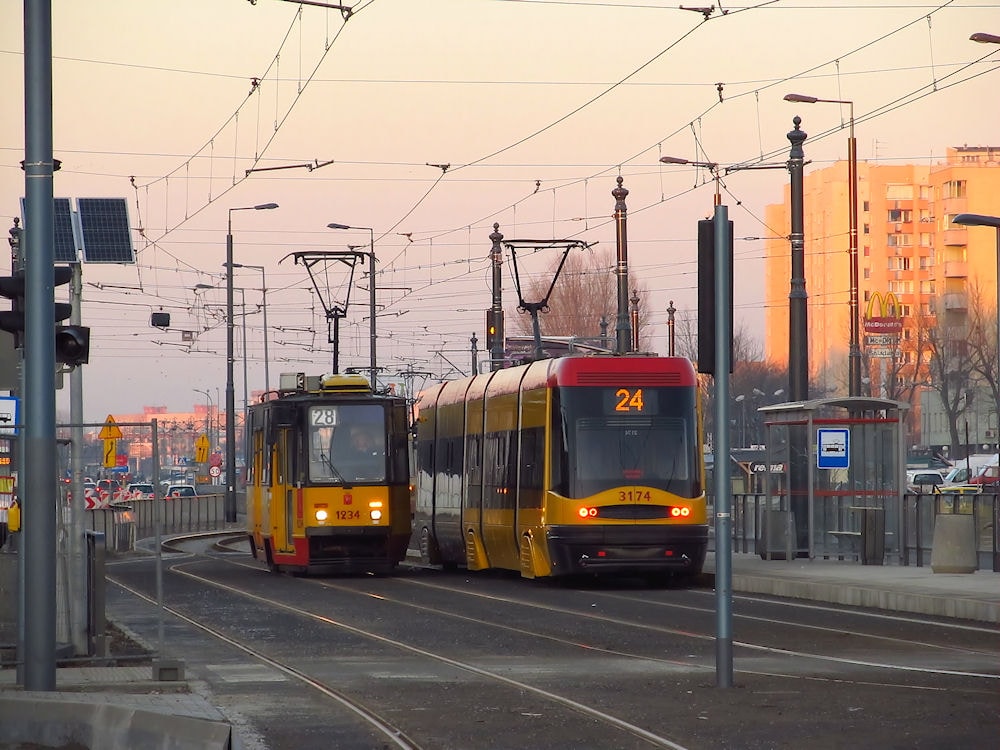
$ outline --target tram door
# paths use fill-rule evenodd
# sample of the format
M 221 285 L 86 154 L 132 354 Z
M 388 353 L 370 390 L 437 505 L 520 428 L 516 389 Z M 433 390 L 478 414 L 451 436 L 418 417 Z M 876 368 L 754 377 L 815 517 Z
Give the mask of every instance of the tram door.
M 271 463 L 272 471 L 270 484 L 272 497 L 280 500 L 276 512 L 272 512 L 273 537 L 280 553 L 294 553 L 294 505 L 293 488 L 291 484 L 290 455 L 291 431 L 286 429 L 282 429 L 277 432 Z

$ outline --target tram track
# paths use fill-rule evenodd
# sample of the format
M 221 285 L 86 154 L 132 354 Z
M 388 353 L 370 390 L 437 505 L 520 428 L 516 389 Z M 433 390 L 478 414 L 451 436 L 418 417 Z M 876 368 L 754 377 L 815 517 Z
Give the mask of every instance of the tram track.
M 734 615 L 750 634 L 735 643 L 739 684 L 750 691 L 705 691 L 714 671 L 714 610 L 697 590 L 563 587 L 483 574 L 470 588 L 468 578 L 408 565 L 394 576 L 320 577 L 273 576 L 259 563 L 224 545 L 199 551 L 181 544 L 185 551 L 167 560 L 168 579 L 181 580 L 207 593 L 187 595 L 197 600 L 226 600 L 225 609 L 254 612 L 252 619 L 265 622 L 282 618 L 282 632 L 302 633 L 304 643 L 323 642 L 344 664 L 332 679 L 303 661 L 302 653 L 283 653 L 268 643 L 249 641 L 228 626 L 215 626 L 187 605 L 169 609 L 220 633 L 249 655 L 259 653 L 272 665 L 282 665 L 349 700 L 355 708 L 383 722 L 395 747 L 511 747 L 494 738 L 490 717 L 465 721 L 484 734 L 447 743 L 427 731 L 431 719 L 451 732 L 476 710 L 504 713 L 541 726 L 555 738 L 556 726 L 587 723 L 594 736 L 630 738 L 579 743 L 574 747 L 783 747 L 787 745 L 756 744 L 744 737 L 734 745 L 719 744 L 717 734 L 706 745 L 706 719 L 742 693 L 765 705 L 810 691 L 823 693 L 817 706 L 836 705 L 826 694 L 842 695 L 842 701 L 866 703 L 855 696 L 870 695 L 870 700 L 915 704 L 970 700 L 976 706 L 990 705 L 999 675 L 980 668 L 996 661 L 997 652 L 981 636 L 995 631 L 956 623 L 953 632 L 968 635 L 949 644 L 948 625 L 937 621 L 925 640 L 914 638 L 904 618 L 738 596 L 751 609 Z M 683 711 L 666 718 L 655 711 L 657 693 L 634 692 L 646 682 L 653 686 L 686 685 Z M 417 706 L 412 691 L 427 682 L 436 696 Z M 776 642 L 797 631 L 794 644 Z M 557 740 L 541 743 L 553 748 L 569 747 Z M 351 681 L 361 672 L 369 682 Z
M 394 578 L 405 585 L 421 587 L 469 597 L 583 618 L 612 626 L 623 626 L 652 630 L 658 633 L 704 641 L 715 641 L 714 634 L 692 632 L 686 629 L 631 621 L 579 609 L 575 610 L 521 597 L 499 596 L 465 588 L 404 578 Z M 1000 680 L 1000 674 L 968 670 L 943 669 L 906 664 L 847 658 L 831 654 L 790 649 L 742 640 L 734 640 L 734 648 L 846 665 L 854 665 L 907 673 L 944 675 L 993 681 Z M 916 646 L 965 658 L 998 659 L 998 652 L 906 638 L 881 633 L 852 630 L 848 635 L 855 640 L 868 640 L 889 646 L 910 647 Z M 395 603 L 418 609 L 459 618 L 481 625 L 513 630 L 522 634 L 568 645 L 579 645 L 573 641 L 536 631 L 510 627 L 501 623 L 429 607 L 422 603 L 393 597 Z M 838 635 L 844 634 L 844 628 L 807 622 L 794 618 L 777 618 L 735 613 L 734 619 L 768 625 L 792 626 L 803 630 Z M 696 607 L 672 601 L 666 602 L 606 591 L 587 591 L 593 597 L 671 609 L 684 609 L 706 615 L 714 615 L 714 607 Z M 961 623 L 933 622 L 935 628 L 994 635 L 996 630 Z M 859 613 L 852 611 L 851 616 L 862 620 L 871 619 L 882 622 L 914 624 L 914 619 L 878 613 Z M 844 613 L 845 609 L 797 603 L 784 603 L 785 607 L 827 613 Z M 358 594 L 357 587 L 332 583 L 326 579 L 318 578 L 309 580 L 320 587 Z M 639 659 L 649 659 L 643 655 L 590 646 L 592 650 Z M 796 678 L 802 675 L 740 669 L 742 673 Z M 692 668 L 690 661 L 654 659 L 655 661 Z M 759 597 L 739 597 L 746 601 L 774 603 Z M 254 568 L 255 564 L 229 560 L 230 564 L 243 565 Z M 900 686 L 909 689 L 923 689 L 916 685 L 904 683 Z M 714 669 L 714 665 L 704 665 L 706 672 Z M 387 600 L 385 592 L 378 592 L 377 596 Z
M 705 641 L 715 641 L 715 635 L 694 633 L 689 630 L 636 622 L 586 611 L 558 607 L 545 603 L 507 596 L 500 597 L 457 587 L 447 587 L 422 581 L 399 579 L 410 585 L 439 589 L 451 593 L 580 617 L 614 626 L 624 626 L 656 631 L 657 633 Z M 805 659 L 869 667 L 891 671 L 945 675 L 988 680 L 1000 680 L 1000 674 L 960 670 L 920 667 L 911 665 L 843 658 L 827 654 L 782 648 L 735 639 L 733 646 L 738 648 Z M 859 639 L 870 639 L 884 643 L 910 647 L 915 645 L 968 657 L 997 657 L 997 653 L 956 647 L 945 644 L 916 642 L 912 640 L 878 634 L 852 632 L 851 637 Z M 834 634 L 843 634 L 843 629 L 788 620 L 736 615 L 740 619 L 749 619 L 773 625 L 791 626 Z M 548 639 L 568 645 L 577 645 L 573 641 L 538 632 L 527 632 L 531 636 Z M 356 589 L 318 580 L 317 586 L 358 593 Z M 800 674 L 784 674 L 741 669 L 742 673 L 799 678 Z M 696 609 L 688 606 L 646 600 L 642 604 L 675 608 Z M 589 647 L 593 650 L 604 650 L 617 655 L 640 659 L 650 659 L 642 655 Z M 488 620 L 477 620 L 480 625 L 495 627 L 508 627 Z M 465 616 L 434 609 L 435 613 L 470 619 Z M 596 591 L 596 596 L 621 599 L 625 598 Z M 700 608 L 700 612 L 707 615 L 715 614 L 712 608 Z M 394 600 L 416 608 L 427 609 L 423 605 Z M 919 686 L 903 683 L 900 687 L 911 689 L 924 689 Z M 976 629 L 984 633 L 994 632 L 987 629 Z M 386 599 L 385 593 L 378 593 L 379 598 Z M 838 682 L 844 682 L 844 677 L 837 677 Z M 677 662 L 657 659 L 656 661 Z
M 364 638 L 420 658 L 433 661 L 523 693 L 528 693 L 545 702 L 555 704 L 641 741 L 647 746 L 675 750 L 687 750 L 684 745 L 586 703 L 447 655 L 382 635 L 372 630 L 350 624 L 301 607 L 247 591 L 190 571 L 186 567 L 198 564 L 199 556 L 185 554 L 183 560 L 171 562 L 167 567 L 174 574 L 252 601 L 255 605 L 271 608 Z M 253 658 L 290 676 L 349 709 L 391 740 L 398 747 L 419 750 L 422 746 L 374 709 L 289 664 L 228 635 L 225 631 L 174 607 L 164 607 L 164 611 L 226 644 L 234 647 Z M 155 604 L 151 597 L 110 575 L 108 579 L 133 595 Z M 259 565 L 228 562 L 243 567 L 263 571 Z M 321 583 L 321 579 L 299 579 L 310 584 Z M 468 618 L 484 626 L 487 621 Z M 371 593 L 361 593 L 370 598 Z

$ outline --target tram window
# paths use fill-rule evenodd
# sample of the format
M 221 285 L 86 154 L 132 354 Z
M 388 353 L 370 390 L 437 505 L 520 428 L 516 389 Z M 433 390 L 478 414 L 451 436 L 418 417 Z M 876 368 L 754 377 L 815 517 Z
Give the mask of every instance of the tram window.
M 309 407 L 309 477 L 312 482 L 345 483 L 359 481 L 384 481 L 386 477 L 386 412 L 381 404 L 325 404 Z
M 691 477 L 690 450 L 682 420 L 669 419 L 631 420 L 625 422 L 613 419 L 589 418 L 578 420 L 576 435 L 576 477 L 582 484 L 592 488 L 583 491 L 591 492 L 595 486 L 620 484 L 623 480 L 658 486 L 682 494 L 690 493 Z

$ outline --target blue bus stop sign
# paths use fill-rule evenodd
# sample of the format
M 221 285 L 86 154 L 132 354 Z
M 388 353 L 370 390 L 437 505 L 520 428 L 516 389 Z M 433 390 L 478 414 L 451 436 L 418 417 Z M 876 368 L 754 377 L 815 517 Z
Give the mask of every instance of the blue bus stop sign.
M 842 428 L 819 428 L 817 432 L 817 468 L 826 469 L 848 468 L 850 464 L 850 430 Z

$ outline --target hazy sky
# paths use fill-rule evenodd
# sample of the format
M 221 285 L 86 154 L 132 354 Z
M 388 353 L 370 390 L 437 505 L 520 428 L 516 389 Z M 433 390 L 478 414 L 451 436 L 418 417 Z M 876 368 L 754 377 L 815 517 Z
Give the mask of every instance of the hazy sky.
M 793 115 L 802 116 L 808 172 L 845 156 L 847 106 L 787 104 L 786 92 L 854 101 L 859 159 L 907 163 L 940 161 L 947 146 L 1000 144 L 1000 47 L 968 41 L 977 30 L 1000 35 L 999 3 L 796 0 L 717 6 L 709 15 L 650 0 L 360 0 L 346 23 L 340 12 L 275 0 L 53 1 L 53 93 L 56 197 L 126 197 L 138 260 L 134 266 L 84 265 L 84 321 L 93 328 L 91 362 L 84 372 L 86 420 L 138 411 L 147 404 L 185 411 L 225 388 L 224 264 L 228 209 L 276 201 L 278 210 L 232 212 L 235 262 L 264 266 L 267 281 L 269 370 L 272 388 L 283 371 L 326 372 L 333 365 L 323 305 L 345 304 L 345 265 L 316 264 L 323 300 L 292 253 L 342 250 L 369 242 L 369 233 L 329 230 L 328 222 L 373 228 L 377 258 L 379 364 L 394 374 L 407 367 L 448 377 L 470 369 L 469 341 L 474 331 L 484 347 L 483 311 L 490 303 L 489 235 L 496 221 L 506 238 L 575 238 L 597 243 L 592 252 L 615 253 L 612 188 L 619 173 L 628 189 L 628 268 L 647 288 L 654 349 L 665 352 L 667 304 L 694 311 L 696 221 L 711 214 L 713 185 L 706 171 L 659 164 L 664 154 L 726 165 L 785 162 Z M 762 240 L 789 231 L 763 225 L 763 205 L 780 201 L 787 171 L 737 171 L 725 177 L 724 200 L 735 223 L 737 316 L 754 333 L 764 326 Z M 0 22 L 0 72 L 7 106 L 0 122 L 0 213 L 9 228 L 24 193 L 23 3 L 4 0 Z M 249 389 L 265 385 L 260 271 L 237 270 L 237 316 L 245 297 Z M 340 368 L 368 365 L 367 280 L 358 272 L 341 329 Z M 545 271 L 552 254 L 519 255 L 521 278 Z M 243 395 L 243 318 L 236 316 L 236 398 Z M 517 303 L 508 256 L 503 293 L 509 316 Z M 170 312 L 170 330 L 149 327 L 150 312 Z

